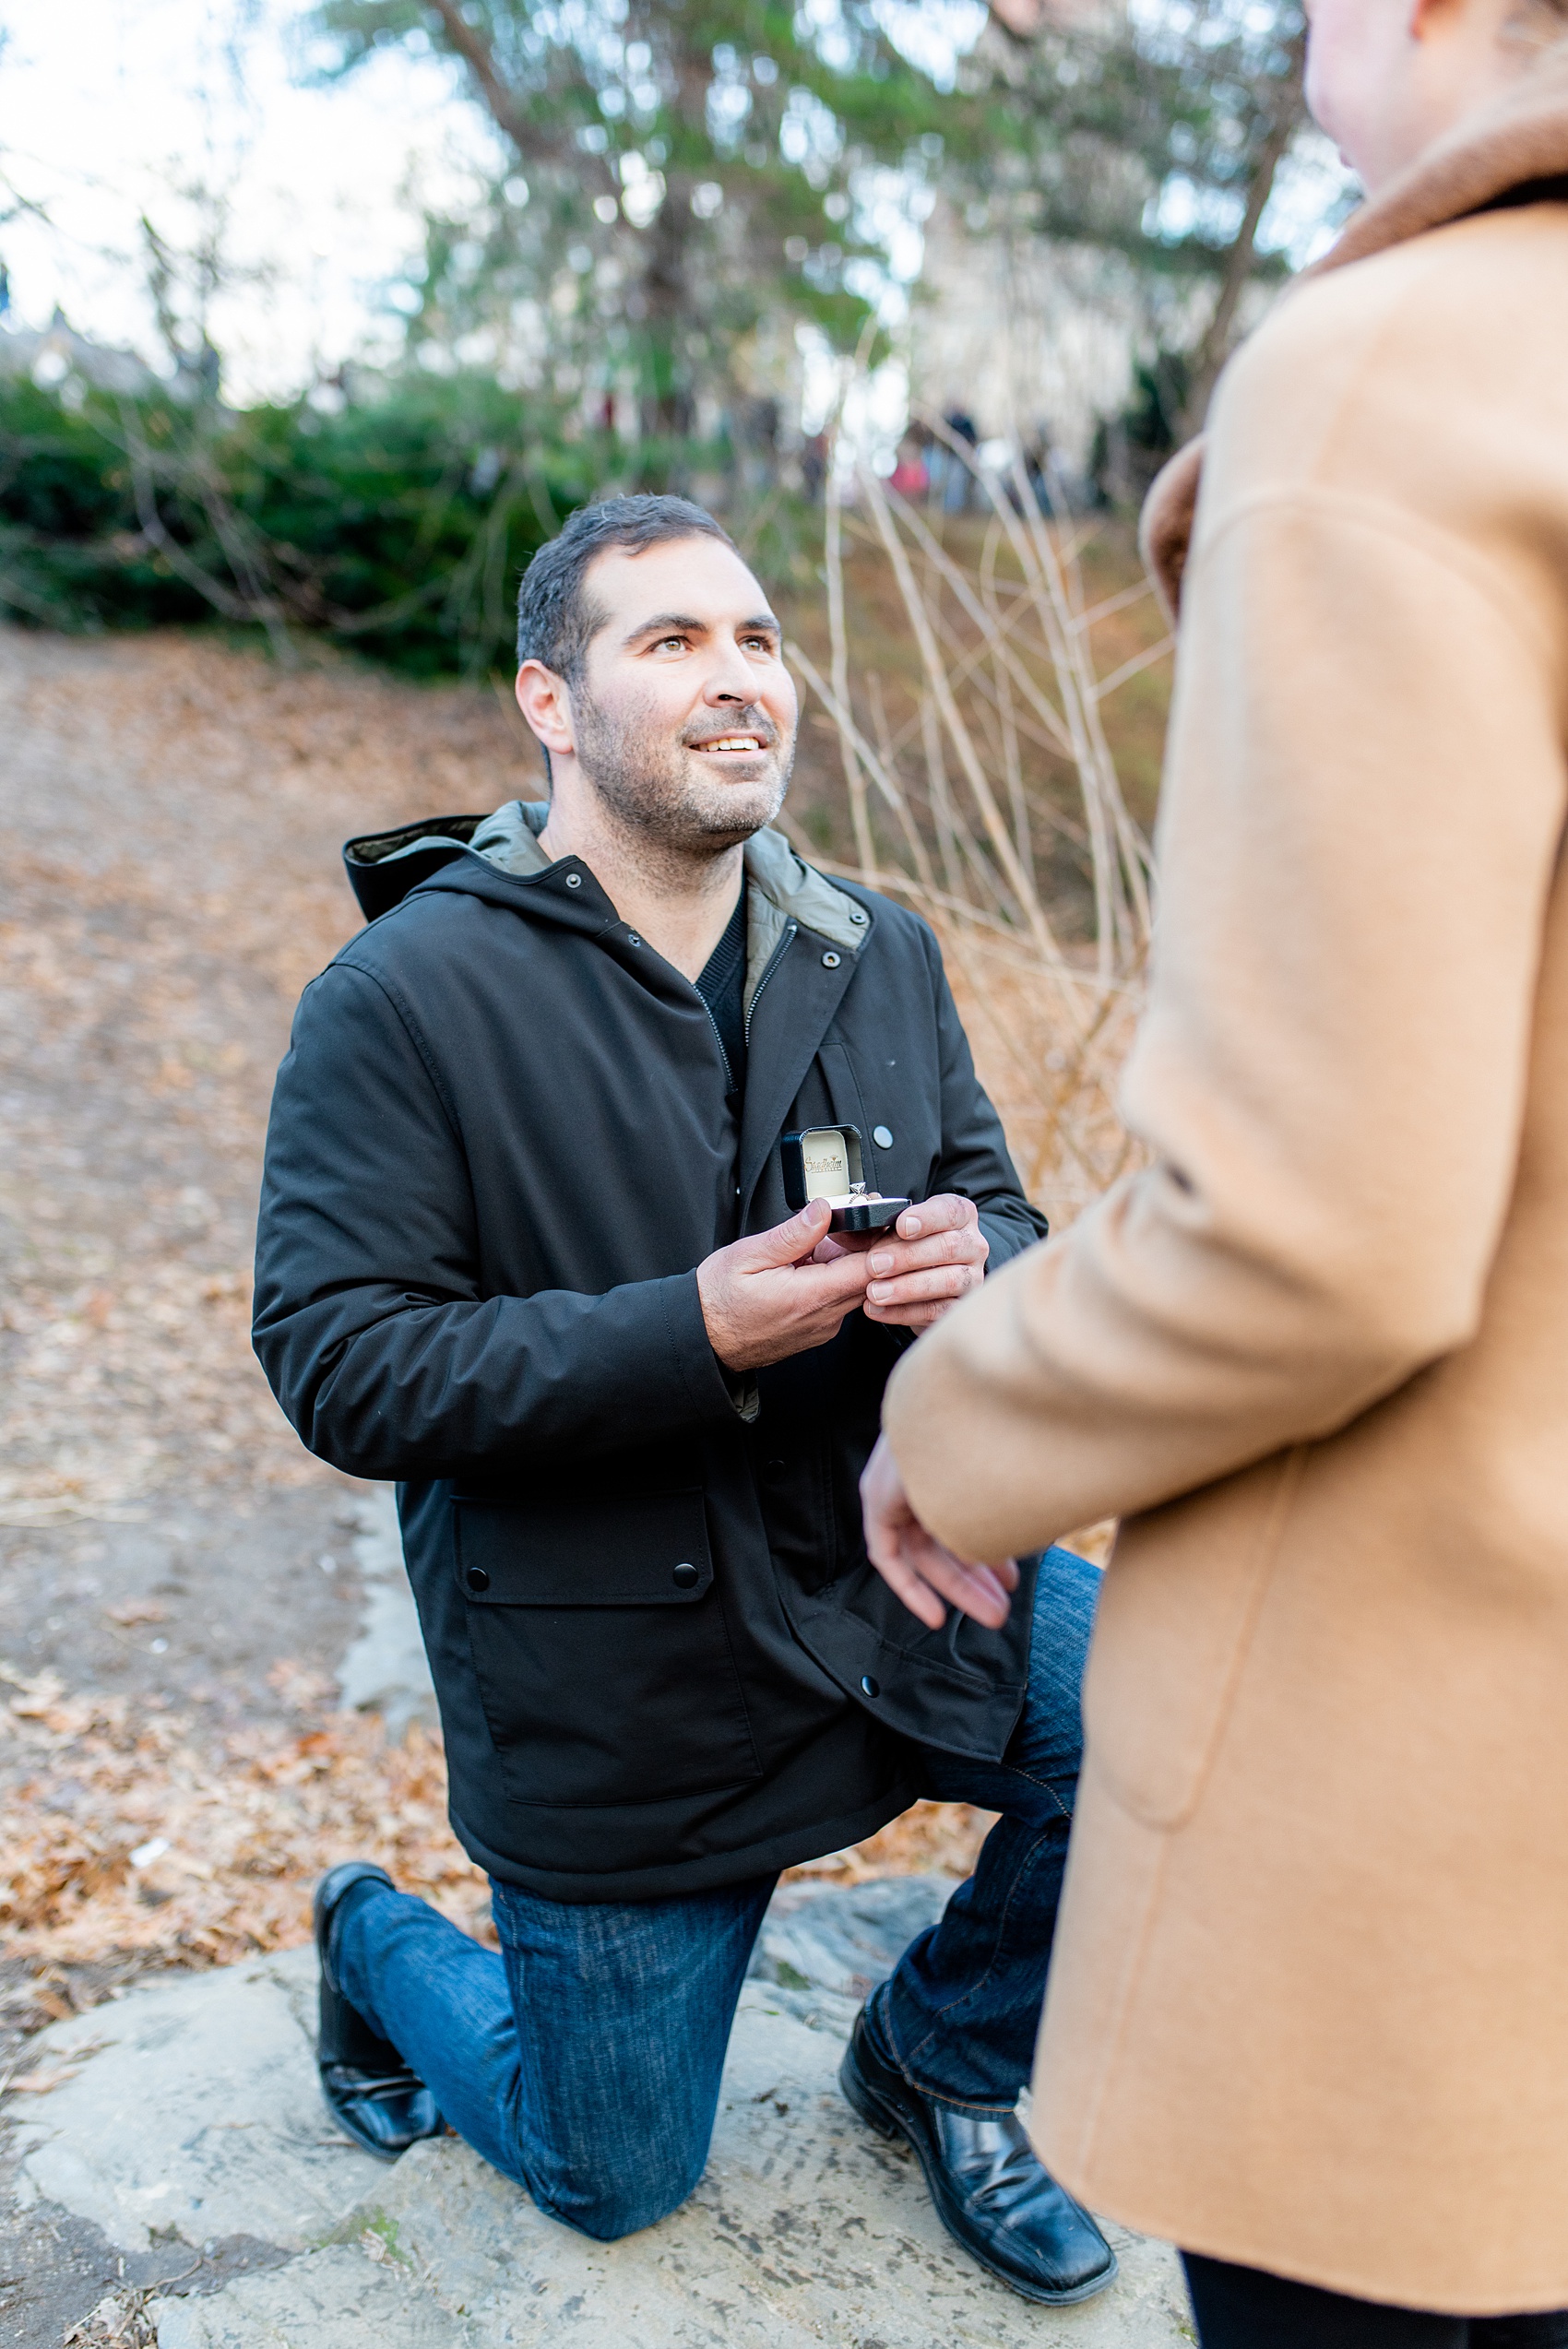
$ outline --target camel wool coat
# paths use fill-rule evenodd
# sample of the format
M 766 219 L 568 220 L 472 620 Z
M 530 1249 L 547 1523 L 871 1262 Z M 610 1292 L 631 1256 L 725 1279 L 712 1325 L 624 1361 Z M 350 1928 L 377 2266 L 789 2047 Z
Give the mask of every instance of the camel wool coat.
M 1191 453 L 1157 486 L 1149 535 L 1170 589 L 1191 530 L 1158 857 L 1162 894 L 1150 1001 L 1124 1079 L 1124 1116 L 1153 1157 L 1060 1239 L 1028 1251 L 922 1339 L 894 1374 L 885 1420 L 915 1510 L 968 1556 L 1018 1553 L 1109 1513 L 1122 1518 L 1087 1676 L 1087 1760 L 1035 2082 L 1032 2125 L 1043 2160 L 1090 2205 L 1189 2248 L 1371 2299 L 1470 2315 L 1568 2307 L 1568 881 L 1562 856 L 1568 790 L 1568 78 L 1557 56 L 1370 205 L 1228 368 L 1216 400 L 1194 517 Z

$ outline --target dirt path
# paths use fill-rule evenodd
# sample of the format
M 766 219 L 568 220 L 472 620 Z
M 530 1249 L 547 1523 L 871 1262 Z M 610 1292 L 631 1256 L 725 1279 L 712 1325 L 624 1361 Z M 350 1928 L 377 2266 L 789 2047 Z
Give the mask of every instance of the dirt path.
M 249 1269 L 260 1150 L 271 1083 L 299 990 L 358 923 L 338 856 L 344 836 L 406 811 L 487 806 L 528 784 L 501 711 L 476 693 L 412 691 L 347 672 L 283 676 L 253 656 L 192 638 L 87 642 L 0 634 L 0 1281 L 5 1286 L 0 1365 L 0 1655 L 32 1673 L 53 1666 L 71 1685 L 177 1699 L 248 1719 L 281 1702 L 268 1677 L 282 1661 L 330 1668 L 349 1629 L 353 1599 L 339 1572 L 319 1571 L 353 1487 L 306 1457 L 278 1413 L 247 1347 Z
M 400 1810 L 403 1832 L 466 1874 L 443 1824 L 438 1752 L 399 1757 L 400 1784 L 377 1766 L 373 1735 L 324 1727 L 320 1708 L 359 1620 L 350 1529 L 362 1491 L 303 1453 L 271 1401 L 247 1344 L 249 1271 L 260 1148 L 271 1084 L 299 989 L 358 923 L 338 859 L 343 836 L 404 813 L 484 807 L 530 785 L 502 711 L 477 693 L 413 691 L 346 670 L 283 676 L 254 656 L 193 638 L 72 641 L 6 631 L 0 639 L 0 1667 L 8 1685 L 0 1784 L 7 1819 L 0 1921 L 16 1956 L 0 1968 L 0 2078 L 30 2084 L 21 2031 L 97 1997 L 142 1963 L 235 1954 L 235 1941 L 295 1937 L 295 1845 L 313 1821 L 329 1841 L 343 1808 Z M 52 2345 L 116 2277 L 117 2261 L 93 2231 L 38 2209 L 0 2225 L 0 2311 L 8 2338 Z M 168 1863 L 131 1864 L 166 1824 L 174 1830 Z

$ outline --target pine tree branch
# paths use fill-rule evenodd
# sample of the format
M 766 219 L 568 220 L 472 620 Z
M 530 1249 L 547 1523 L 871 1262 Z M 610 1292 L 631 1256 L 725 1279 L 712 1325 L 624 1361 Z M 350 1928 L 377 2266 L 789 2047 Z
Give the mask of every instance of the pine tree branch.
M 468 20 L 457 0 L 429 0 L 451 49 L 465 64 L 490 114 L 526 162 L 569 164 L 575 169 L 597 172 L 606 189 L 618 196 L 618 185 L 606 157 L 589 157 L 568 136 L 543 129 L 508 84 L 495 58 L 493 48 L 481 30 Z

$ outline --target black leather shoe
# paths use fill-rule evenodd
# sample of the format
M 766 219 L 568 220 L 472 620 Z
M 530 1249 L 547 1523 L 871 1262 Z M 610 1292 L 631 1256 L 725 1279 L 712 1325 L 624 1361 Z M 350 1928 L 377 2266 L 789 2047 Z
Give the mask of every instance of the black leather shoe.
M 1016 2114 L 976 2118 L 914 2090 L 885 2052 L 870 2001 L 858 2017 L 839 2070 L 842 2092 L 861 2118 L 885 2137 L 903 2136 L 919 2157 L 938 2213 L 953 2239 L 984 2268 L 1030 2301 L 1059 2305 L 1085 2300 L 1110 2285 L 1117 2272 L 1117 2259 L 1093 2219 L 1053 2180 L 1036 2156 Z
M 445 2125 L 430 2090 L 404 2062 L 396 2046 L 377 2035 L 344 1995 L 331 1969 L 330 1949 L 333 1926 L 345 1897 L 356 1884 L 371 1880 L 392 1886 L 386 1871 L 374 1864 L 357 1860 L 337 1866 L 318 1883 L 314 1903 L 315 1935 L 320 1975 L 317 2065 L 325 2100 L 335 2121 L 357 2144 L 381 2158 L 394 2160 L 418 2140 L 445 2134 Z

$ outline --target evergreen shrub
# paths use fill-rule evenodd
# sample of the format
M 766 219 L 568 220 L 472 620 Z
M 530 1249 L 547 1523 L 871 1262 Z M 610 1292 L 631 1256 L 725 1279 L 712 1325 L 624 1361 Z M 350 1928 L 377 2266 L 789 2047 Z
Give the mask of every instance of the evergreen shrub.
M 0 613 L 15 622 L 76 632 L 213 621 L 315 632 L 412 676 L 478 672 L 510 667 L 517 580 L 530 555 L 578 504 L 612 487 L 657 486 L 684 468 L 675 451 L 646 445 L 630 453 L 607 435 L 567 438 L 560 412 L 474 377 L 410 377 L 327 413 L 305 401 L 237 412 L 183 402 L 161 391 L 129 400 L 71 385 L 45 390 L 26 380 L 0 381 Z

